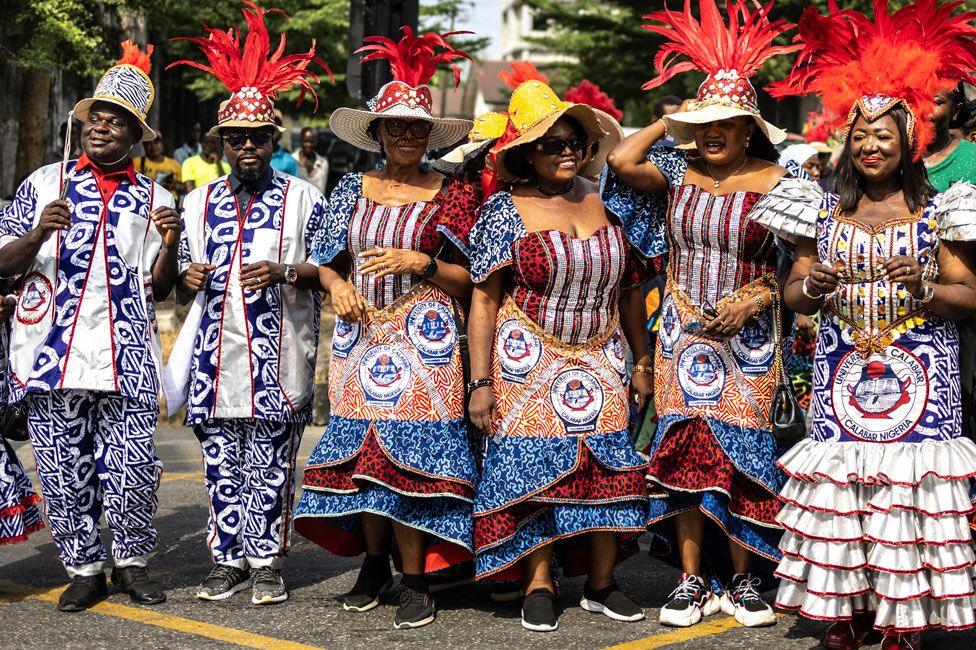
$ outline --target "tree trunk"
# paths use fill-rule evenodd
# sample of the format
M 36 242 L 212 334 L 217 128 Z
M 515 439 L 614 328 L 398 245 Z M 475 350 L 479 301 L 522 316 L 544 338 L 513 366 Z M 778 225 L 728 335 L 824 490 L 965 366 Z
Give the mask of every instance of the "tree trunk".
M 51 75 L 47 70 L 28 69 L 23 71 L 19 112 L 19 126 L 16 157 L 16 179 L 17 183 L 41 165 L 44 158 L 48 119 L 50 108 Z

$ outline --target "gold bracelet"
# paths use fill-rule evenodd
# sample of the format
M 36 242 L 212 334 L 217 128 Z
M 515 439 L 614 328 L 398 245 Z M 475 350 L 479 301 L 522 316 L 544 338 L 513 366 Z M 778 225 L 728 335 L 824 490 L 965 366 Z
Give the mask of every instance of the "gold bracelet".
M 751 300 L 756 304 L 758 310 L 757 314 L 763 312 L 766 308 L 766 306 L 761 295 L 757 294 L 752 296 Z
M 634 364 L 632 374 L 642 373 L 647 374 L 651 374 L 653 370 L 651 366 L 640 364 Z

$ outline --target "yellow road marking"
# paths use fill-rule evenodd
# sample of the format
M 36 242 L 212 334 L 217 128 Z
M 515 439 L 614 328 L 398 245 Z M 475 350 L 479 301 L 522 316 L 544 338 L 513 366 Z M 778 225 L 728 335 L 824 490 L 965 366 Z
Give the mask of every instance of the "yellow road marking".
M 741 626 L 734 617 L 727 617 L 685 628 L 681 628 L 608 647 L 604 650 L 651 650 L 685 642 L 707 636 L 720 634 Z
M 161 483 L 173 482 L 171 481 L 195 480 L 199 479 L 202 484 L 204 480 L 204 473 L 202 469 L 200 471 L 194 472 L 180 472 L 164 471 L 161 478 Z
M 275 638 L 161 613 L 145 609 L 103 601 L 88 610 L 89 612 L 199 636 L 258 650 L 321 650 L 317 647 Z M 38 589 L 22 586 L 7 580 L 0 579 L 0 603 L 14 602 L 25 599 L 57 603 L 64 586 L 50 589 Z

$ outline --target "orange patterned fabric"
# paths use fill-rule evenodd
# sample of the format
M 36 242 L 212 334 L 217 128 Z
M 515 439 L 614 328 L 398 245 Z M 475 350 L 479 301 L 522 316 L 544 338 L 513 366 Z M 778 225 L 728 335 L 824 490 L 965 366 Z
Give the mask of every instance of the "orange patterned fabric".
M 507 295 L 497 317 L 496 342 L 491 371 L 497 404 L 497 419 L 492 428 L 497 435 L 553 438 L 594 433 L 611 433 L 628 429 L 628 409 L 625 389 L 627 348 L 618 328 L 612 328 L 580 345 L 569 345 L 547 333 L 521 311 Z

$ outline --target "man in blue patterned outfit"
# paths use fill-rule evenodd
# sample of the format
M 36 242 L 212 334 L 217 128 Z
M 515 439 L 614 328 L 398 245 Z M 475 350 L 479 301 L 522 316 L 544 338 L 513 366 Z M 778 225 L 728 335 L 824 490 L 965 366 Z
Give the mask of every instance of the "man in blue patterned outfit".
M 289 597 L 280 571 L 288 546 L 295 481 L 295 457 L 305 425 L 310 419 L 321 301 L 317 266 L 307 263 L 313 242 L 323 223 L 327 203 L 321 192 L 306 182 L 270 168 L 276 124 L 271 95 L 280 88 L 264 85 L 263 80 L 288 78 L 289 74 L 275 74 L 273 61 L 257 61 L 254 79 L 221 79 L 233 93 L 219 108 L 217 125 L 209 134 L 220 136 L 232 173 L 188 193 L 183 206 L 184 231 L 180 249 L 180 289 L 197 296 L 170 362 L 186 365 L 178 372 L 186 381 L 176 398 L 187 401 L 186 425 L 192 426 L 202 446 L 211 505 L 207 540 L 215 566 L 195 594 L 202 600 L 222 600 L 252 585 L 252 603 L 261 605 L 282 602 Z M 262 26 L 263 10 L 249 3 L 245 11 L 250 27 L 244 51 L 259 51 L 252 41 L 268 37 Z
M 98 523 L 103 512 L 114 535 L 112 581 L 139 604 L 163 603 L 166 594 L 146 571 L 146 559 L 157 543 L 154 521 L 161 468 L 151 440 L 157 423 L 160 358 L 153 299 L 165 299 L 176 280 L 180 221 L 170 193 L 133 169 L 130 153 L 134 144 L 157 137 L 144 120 L 153 97 L 148 55 L 127 42 L 123 59 L 106 73 L 92 97 L 77 103 L 73 114 L 84 123 L 81 139 L 84 154 L 79 159 L 42 167 L 25 180 L 0 218 L 0 276 L 19 277 L 22 285 L 12 326 L 9 364 L 11 401 L 24 400 L 28 414 L 28 425 L 50 526 L 62 560 L 73 581 L 58 602 L 62 612 L 86 609 L 108 594 L 104 569 L 108 554 L 100 541 Z

